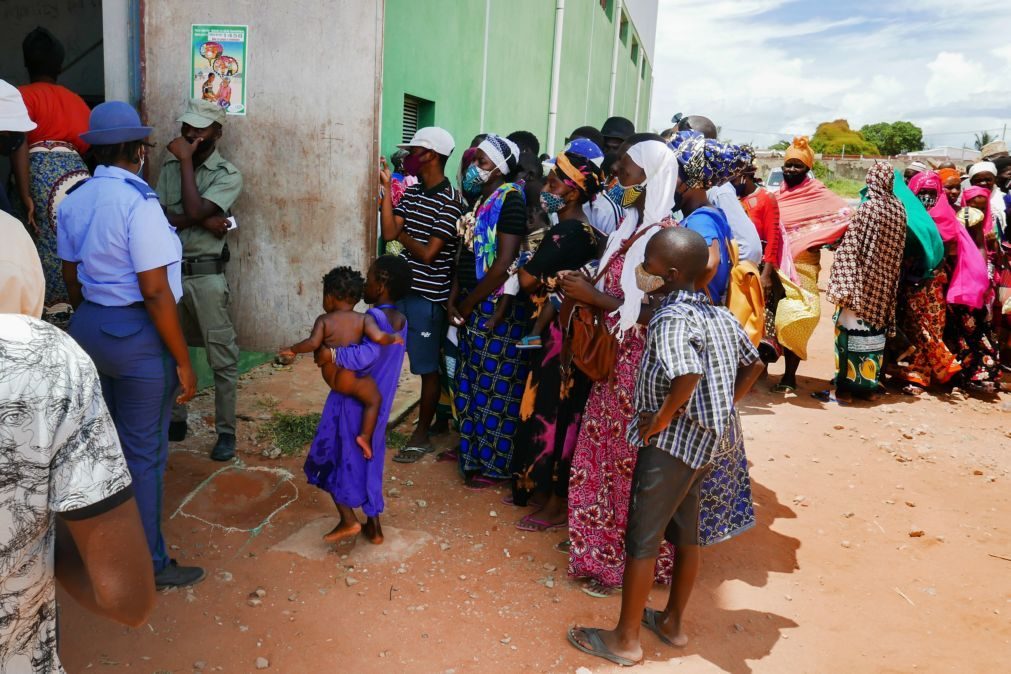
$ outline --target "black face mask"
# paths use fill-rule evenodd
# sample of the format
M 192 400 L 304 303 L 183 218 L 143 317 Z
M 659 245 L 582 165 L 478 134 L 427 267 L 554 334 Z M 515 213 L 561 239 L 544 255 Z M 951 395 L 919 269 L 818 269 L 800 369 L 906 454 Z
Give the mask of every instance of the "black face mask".
M 784 172 L 783 177 L 783 181 L 791 188 L 798 186 L 804 180 L 808 173 L 806 172 L 792 173 L 788 173 Z
M 12 132 L 0 135 L 0 155 L 8 156 L 20 147 L 25 140 L 25 134 L 18 132 Z

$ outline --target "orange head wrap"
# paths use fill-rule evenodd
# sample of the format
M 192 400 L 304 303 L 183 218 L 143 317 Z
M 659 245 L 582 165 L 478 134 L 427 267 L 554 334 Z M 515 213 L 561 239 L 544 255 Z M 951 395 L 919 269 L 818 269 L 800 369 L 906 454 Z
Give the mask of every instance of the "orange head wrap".
M 785 160 L 798 159 L 809 168 L 813 168 L 814 160 L 814 154 L 810 147 L 808 138 L 805 136 L 799 136 L 794 138 L 793 142 L 786 151 L 785 156 Z
M 942 168 L 935 171 L 941 179 L 943 185 L 950 178 L 954 178 L 961 179 L 961 175 L 957 170 L 950 168 Z

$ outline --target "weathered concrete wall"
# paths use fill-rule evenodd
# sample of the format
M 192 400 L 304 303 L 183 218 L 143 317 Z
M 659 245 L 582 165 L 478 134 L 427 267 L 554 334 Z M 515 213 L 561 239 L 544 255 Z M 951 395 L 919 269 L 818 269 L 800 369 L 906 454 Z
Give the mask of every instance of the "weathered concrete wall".
M 375 247 L 376 226 L 375 205 L 378 146 L 378 111 L 382 74 L 383 0 L 286 0 L 282 2 L 243 0 L 214 4 L 191 0 L 147 0 L 144 4 L 145 116 L 155 127 L 155 162 L 160 165 L 166 144 L 180 132 L 176 120 L 186 104 L 190 83 L 190 24 L 248 24 L 247 117 L 229 116 L 219 148 L 243 173 L 246 189 L 233 209 L 240 229 L 227 235 L 232 257 L 227 273 L 232 291 L 232 313 L 243 349 L 271 350 L 306 336 L 322 305 L 322 275 L 335 265 L 346 264 L 364 270 Z
M 861 159 L 857 158 L 835 159 L 818 159 L 836 176 L 862 181 L 866 178 L 867 172 L 877 160 L 873 159 Z M 760 167 L 759 175 L 765 177 L 772 168 L 782 167 L 784 159 L 780 158 L 761 158 L 756 160 L 756 164 Z M 885 160 L 901 171 L 907 167 L 910 161 L 904 159 L 893 158 Z

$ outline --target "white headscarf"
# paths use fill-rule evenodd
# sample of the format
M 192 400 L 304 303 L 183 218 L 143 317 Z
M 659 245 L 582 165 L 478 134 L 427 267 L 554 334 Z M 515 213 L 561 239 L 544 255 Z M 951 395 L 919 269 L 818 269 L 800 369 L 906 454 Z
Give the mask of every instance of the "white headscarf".
M 988 172 L 996 176 L 998 172 L 994 163 L 989 161 L 982 161 L 976 163 L 971 166 L 968 172 L 969 179 L 977 174 L 983 172 Z
M 673 151 L 663 142 L 648 139 L 633 146 L 627 152 L 628 157 L 644 170 L 646 192 L 641 225 L 646 226 L 658 223 L 670 216 L 674 205 L 678 171 L 678 165 Z M 618 338 L 637 323 L 645 296 L 636 283 L 635 268 L 643 263 L 645 250 L 648 241 L 660 228 L 654 228 L 651 232 L 638 238 L 626 254 L 621 277 L 621 285 L 624 295 L 623 305 L 616 311 L 619 315 Z M 605 252 L 600 261 L 601 270 L 618 250 L 639 228 L 640 220 L 636 209 L 629 208 L 619 228 L 610 235 Z M 603 278 L 597 288 L 602 290 Z

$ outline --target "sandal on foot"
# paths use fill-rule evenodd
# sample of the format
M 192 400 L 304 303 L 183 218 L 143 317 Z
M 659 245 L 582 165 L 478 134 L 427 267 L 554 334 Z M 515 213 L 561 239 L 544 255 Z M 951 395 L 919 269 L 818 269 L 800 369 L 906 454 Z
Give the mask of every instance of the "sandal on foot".
M 517 343 L 516 348 L 522 350 L 542 349 L 542 338 L 538 335 L 529 335 L 524 337 Z
M 797 388 L 796 386 L 788 384 L 779 383 L 771 387 L 771 392 L 776 393 L 792 393 L 796 392 Z
M 644 611 L 643 617 L 641 622 L 646 628 L 652 632 L 665 644 L 672 647 L 679 647 L 671 639 L 662 633 L 658 624 L 657 619 L 662 613 L 654 609 L 647 607 Z
M 464 487 L 469 490 L 480 491 L 492 487 L 498 486 L 503 480 L 497 480 L 478 475 L 465 480 Z
M 406 446 L 398 451 L 393 458 L 394 462 L 407 464 L 414 463 L 421 459 L 425 455 L 434 451 L 434 447 L 428 446 Z
M 575 627 L 568 629 L 568 641 L 576 648 L 584 653 L 604 659 L 618 665 L 628 667 L 638 665 L 642 660 L 635 661 L 615 654 L 607 647 L 600 636 L 598 628 Z M 583 634 L 590 646 L 584 646 L 577 636 L 578 631 Z
M 570 552 L 571 546 L 571 542 L 570 538 L 560 542 L 554 546 L 554 549 L 559 552 L 568 555 Z
M 589 596 L 596 598 L 608 598 L 621 589 L 620 586 L 614 588 L 605 586 L 595 580 L 592 580 L 582 587 L 580 590 Z
M 549 522 L 538 518 L 532 515 L 523 518 L 516 524 L 516 528 L 521 531 L 536 532 L 547 532 L 567 527 L 567 521 L 556 523 Z
M 459 460 L 459 453 L 457 449 L 450 449 L 439 453 L 436 457 L 436 462 L 455 462 Z

